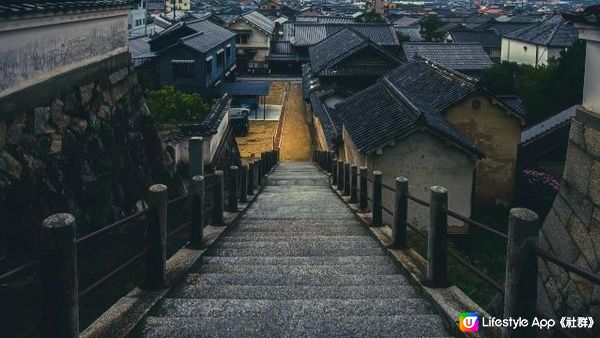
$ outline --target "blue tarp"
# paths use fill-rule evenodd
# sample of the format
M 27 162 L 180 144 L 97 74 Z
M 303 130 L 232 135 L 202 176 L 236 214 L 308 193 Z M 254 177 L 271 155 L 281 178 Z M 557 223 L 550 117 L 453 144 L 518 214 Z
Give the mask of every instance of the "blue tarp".
M 233 96 L 266 96 L 269 92 L 270 82 L 227 82 L 222 85 L 220 90 L 221 94 L 228 93 Z

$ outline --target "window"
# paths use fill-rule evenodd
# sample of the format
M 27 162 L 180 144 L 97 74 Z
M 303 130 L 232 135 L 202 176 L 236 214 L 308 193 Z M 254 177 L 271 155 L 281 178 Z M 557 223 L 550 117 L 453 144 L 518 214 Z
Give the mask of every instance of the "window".
M 225 58 L 226 60 L 230 60 L 232 56 L 231 54 L 232 48 L 230 44 L 226 46 L 225 51 Z
M 472 109 L 477 110 L 481 108 L 481 101 L 477 99 L 473 100 L 472 101 Z
M 172 64 L 173 78 L 179 79 L 186 78 L 195 78 L 195 60 L 172 60 L 171 62 Z
M 217 70 L 220 71 L 223 69 L 225 61 L 225 55 L 224 51 L 222 52 L 217 54 Z
M 212 78 L 212 71 L 213 67 L 212 58 L 211 56 L 210 59 L 206 60 L 205 68 L 206 72 L 206 76 L 208 79 Z
M 236 36 L 236 43 L 241 44 L 247 44 L 251 33 L 249 32 L 238 32 Z

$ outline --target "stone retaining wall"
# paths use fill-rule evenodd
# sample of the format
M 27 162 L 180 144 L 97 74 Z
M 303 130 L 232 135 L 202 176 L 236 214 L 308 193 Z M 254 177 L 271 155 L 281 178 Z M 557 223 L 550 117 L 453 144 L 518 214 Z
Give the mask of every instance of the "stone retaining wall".
M 600 274 L 600 117 L 580 108 L 577 112 L 576 118 L 572 121 L 565 168 L 559 194 L 539 233 L 539 243 L 541 248 L 588 271 Z M 553 264 L 539 259 L 538 309 L 559 319 L 563 316 L 593 316 L 596 323 L 593 330 L 577 333 L 577 337 L 600 337 L 600 286 L 594 284 Z
M 103 226 L 134 212 L 151 184 L 163 183 L 168 185 L 174 197 L 182 187 L 173 162 L 166 153 L 155 129 L 127 53 L 64 73 L 0 99 L 0 213 L 3 219 L 0 226 L 0 256 L 36 255 L 38 230 L 44 218 L 53 213 L 67 211 L 75 215 L 81 234 Z

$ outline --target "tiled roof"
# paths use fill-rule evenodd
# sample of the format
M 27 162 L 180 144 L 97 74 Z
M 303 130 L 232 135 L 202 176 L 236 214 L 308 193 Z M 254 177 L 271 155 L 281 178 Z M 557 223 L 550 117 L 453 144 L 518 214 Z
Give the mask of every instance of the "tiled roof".
M 268 34 L 273 34 L 274 29 L 275 27 L 275 23 L 267 17 L 256 11 L 252 11 L 241 16 L 246 20 L 254 25 L 263 31 Z
M 299 23 L 294 23 L 294 33 L 293 38 L 289 40 L 296 46 L 311 46 L 349 26 L 371 40 L 381 45 L 398 45 L 398 40 L 395 32 L 393 26 L 386 24 L 364 24 L 360 23 L 350 24 L 327 24 Z
M 128 40 L 129 46 L 129 51 L 133 59 L 154 57 L 155 53 L 150 51 L 150 46 L 149 42 L 150 38 L 145 36 L 136 38 Z
M 37 14 L 41 13 L 64 12 L 75 10 L 121 7 L 126 8 L 130 7 L 130 1 L 126 0 L 77 0 L 65 1 L 57 0 L 55 1 L 24 1 L 16 3 L 0 3 L 0 17 L 18 15 Z
M 452 36 L 453 42 L 458 43 L 476 43 L 480 44 L 484 48 L 501 48 L 501 36 L 492 30 L 455 30 L 448 33 Z
M 521 143 L 525 143 L 530 141 L 534 139 L 568 123 L 570 123 L 571 119 L 575 116 L 576 110 L 576 106 L 572 106 L 557 114 L 525 130 L 521 134 Z
M 527 110 L 522 101 L 520 97 L 515 95 L 498 95 L 495 97 L 499 100 L 515 112 L 515 113 L 524 118 L 527 116 Z
M 419 55 L 450 68 L 455 70 L 462 71 L 481 70 L 493 65 L 493 63 L 480 44 L 472 43 L 449 43 L 427 42 L 407 42 L 402 44 L 403 50 L 407 60 L 411 59 L 414 55 Z
M 390 81 L 384 77 L 374 85 L 348 98 L 337 105 L 335 109 L 341 117 L 344 125 L 360 153 L 369 153 L 390 144 L 397 139 L 405 137 L 424 127 L 434 134 L 452 142 L 461 149 L 478 157 L 483 156 L 483 152 L 438 113 L 425 109 L 420 109 L 407 99 L 406 95 Z
M 600 25 L 600 4 L 586 7 L 584 11 L 580 12 L 570 13 L 564 13 L 563 16 L 569 21 L 583 23 L 589 25 L 596 25 L 596 26 Z
M 350 28 L 345 28 L 309 48 L 310 57 L 312 70 L 318 74 L 335 65 L 352 55 L 367 48 L 374 50 L 380 55 L 394 61 L 395 65 L 401 63 L 397 59 L 380 46 L 370 40 L 366 37 Z M 380 70 L 375 68 L 375 71 L 382 75 L 388 70 L 386 69 Z M 360 72 L 362 69 L 353 69 Z M 363 70 L 369 71 L 367 68 Z
M 234 33 L 207 20 L 203 20 L 199 21 L 191 22 L 187 26 L 197 32 L 181 39 L 182 43 L 187 46 L 203 53 L 208 51 L 234 37 Z
M 333 148 L 340 134 L 341 124 L 342 124 L 338 114 L 335 109 L 329 109 L 320 99 L 321 93 L 317 92 L 310 93 L 310 102 L 312 110 L 319 119 L 329 147 Z
M 412 103 L 422 109 L 440 112 L 451 105 L 477 90 L 477 81 L 474 79 L 423 58 L 419 57 L 413 59 L 392 71 L 385 76 L 395 87 L 409 97 Z
M 396 27 L 395 29 L 396 31 L 405 35 L 409 38 L 409 41 L 413 42 L 417 42 L 424 41 L 424 39 L 422 36 L 420 32 L 420 27 L 416 26 L 408 26 L 406 27 Z
M 539 23 L 535 23 L 514 31 L 505 34 L 504 37 L 506 38 L 549 47 L 570 47 L 578 38 L 578 33 L 576 28 L 570 23 L 565 20 L 559 15 L 554 15 L 549 18 Z
M 332 24 L 350 24 L 355 22 L 354 18 L 345 16 L 299 16 L 296 18 L 296 22 L 309 22 L 313 23 Z

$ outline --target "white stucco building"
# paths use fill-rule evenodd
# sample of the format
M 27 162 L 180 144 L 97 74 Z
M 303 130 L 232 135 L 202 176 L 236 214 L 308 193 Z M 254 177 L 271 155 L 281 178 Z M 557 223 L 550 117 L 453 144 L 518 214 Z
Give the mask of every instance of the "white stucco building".
M 0 82 L 0 97 L 51 77 L 59 73 L 64 72 L 96 62 L 127 51 L 127 23 L 130 6 L 125 0 L 108 0 L 97 6 L 86 3 L 77 3 L 67 8 L 57 3 L 48 3 L 40 4 L 34 9 L 26 8 L 20 9 L 23 5 L 11 5 L 13 10 L 1 13 L 0 24 Z
M 577 31 L 572 24 L 567 22 L 559 15 L 555 15 L 539 23 L 535 23 L 514 31 L 507 33 L 502 37 L 501 54 L 501 61 L 506 61 L 535 66 L 547 64 L 550 58 L 555 58 L 559 56 L 560 52 L 571 46 L 577 39 Z

